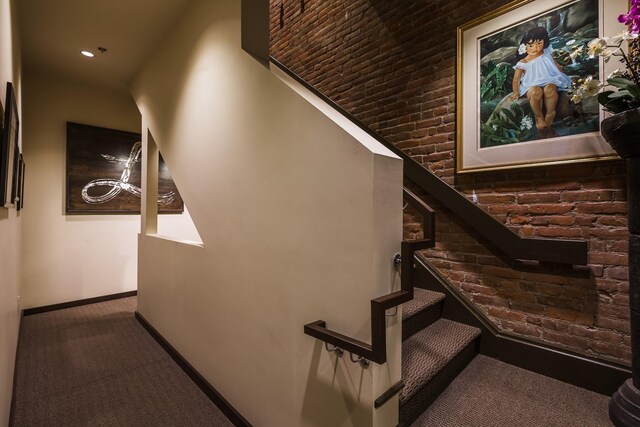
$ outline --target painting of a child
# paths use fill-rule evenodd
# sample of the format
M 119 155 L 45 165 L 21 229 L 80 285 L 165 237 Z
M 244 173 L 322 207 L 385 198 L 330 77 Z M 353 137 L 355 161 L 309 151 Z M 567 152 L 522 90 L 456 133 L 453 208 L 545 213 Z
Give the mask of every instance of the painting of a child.
M 527 32 L 523 37 L 516 56 L 517 64 L 513 67 L 515 71 L 512 84 L 513 92 L 510 98 L 514 101 L 526 95 L 533 113 L 536 127 L 541 130 L 552 125 L 556 114 L 556 106 L 558 99 L 558 91 L 569 91 L 572 87 L 572 80 L 562 72 L 562 68 L 551 54 L 552 50 L 547 30 L 542 27 L 535 27 Z
M 480 122 L 479 149 L 566 136 L 597 132 L 599 128 L 599 109 L 596 100 L 586 100 L 577 106 L 569 100 L 573 84 L 589 77 L 597 78 L 600 72 L 598 59 L 588 57 L 586 46 L 591 39 L 598 36 L 599 24 L 598 0 L 580 0 L 533 17 L 480 39 L 480 89 L 479 98 Z

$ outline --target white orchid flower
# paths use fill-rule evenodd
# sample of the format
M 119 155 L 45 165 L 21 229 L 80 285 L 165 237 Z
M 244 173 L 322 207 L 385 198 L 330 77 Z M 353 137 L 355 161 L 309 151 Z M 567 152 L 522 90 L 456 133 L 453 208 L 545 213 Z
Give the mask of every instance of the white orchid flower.
M 619 69 L 617 69 L 611 73 L 607 76 L 607 80 L 612 78 L 619 77 L 623 74 L 623 71 Z
M 598 79 L 593 79 L 591 75 L 585 79 L 585 81 L 582 86 L 583 92 L 584 90 L 584 95 L 589 96 L 594 96 L 599 92 L 602 85 Z
M 608 48 L 607 38 L 598 38 L 591 40 L 588 44 L 588 54 L 590 58 L 594 58 L 596 56 L 602 56 Z M 611 54 L 609 51 L 609 56 Z
M 522 55 L 522 54 L 526 53 L 526 46 L 525 44 L 521 44 L 518 49 L 518 54 Z

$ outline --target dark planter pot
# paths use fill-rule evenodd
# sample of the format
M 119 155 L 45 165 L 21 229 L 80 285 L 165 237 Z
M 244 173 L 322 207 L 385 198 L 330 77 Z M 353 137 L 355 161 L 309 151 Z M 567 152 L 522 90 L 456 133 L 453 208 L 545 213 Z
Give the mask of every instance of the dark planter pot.
M 601 132 L 606 141 L 611 145 L 620 157 L 625 158 L 640 157 L 640 108 L 618 113 L 603 120 L 601 124 Z
M 613 396 L 609 405 L 609 417 L 616 427 L 625 427 L 640 426 L 640 109 L 635 109 L 616 114 L 602 121 L 601 126 L 601 133 L 607 141 L 614 149 L 620 157 L 626 159 L 627 167 L 627 187 L 629 230 L 629 294 L 630 316 L 632 377 L 623 384 Z

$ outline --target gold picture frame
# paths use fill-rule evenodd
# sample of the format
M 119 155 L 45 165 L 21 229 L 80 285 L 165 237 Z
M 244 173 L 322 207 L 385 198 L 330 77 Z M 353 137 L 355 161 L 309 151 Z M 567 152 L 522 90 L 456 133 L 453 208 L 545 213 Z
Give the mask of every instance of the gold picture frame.
M 600 57 L 590 58 L 587 54 L 587 42 L 594 38 L 619 34 L 626 28 L 616 21 L 618 16 L 628 10 L 628 0 L 517 0 L 459 27 L 457 31 L 457 78 L 456 173 L 468 173 L 581 162 L 599 161 L 619 158 L 599 133 L 599 124 L 605 114 L 594 97 L 577 104 L 569 102 L 571 84 L 590 75 L 602 81 L 619 66 L 615 59 L 605 63 Z M 527 52 L 524 40 L 535 27 L 544 27 L 547 37 L 543 48 L 563 76 L 564 87 L 557 87 L 557 105 L 547 117 L 546 103 L 542 104 L 544 120 L 539 122 L 527 94 L 513 97 L 513 83 L 518 51 L 526 58 Z M 572 58 L 570 54 L 581 46 L 580 54 Z

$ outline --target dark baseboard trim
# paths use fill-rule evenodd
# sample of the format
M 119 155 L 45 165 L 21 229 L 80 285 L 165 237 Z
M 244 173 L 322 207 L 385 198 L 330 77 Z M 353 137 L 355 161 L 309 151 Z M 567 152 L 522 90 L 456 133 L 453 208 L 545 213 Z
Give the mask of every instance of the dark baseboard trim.
M 85 305 L 108 301 L 137 295 L 137 291 L 129 291 L 120 293 L 107 295 L 79 300 L 32 308 L 26 309 L 23 311 L 25 316 L 64 309 Z
M 205 394 L 224 414 L 236 427 L 253 427 L 223 396 L 185 359 L 140 313 L 136 311 L 134 316 L 149 333 L 164 349 L 180 367 Z
M 10 406 L 9 419 L 8 426 L 10 427 L 14 426 L 15 420 L 16 391 L 17 374 L 18 360 L 18 351 L 20 347 L 20 343 L 21 335 L 20 331 L 22 326 L 22 320 L 25 314 L 24 313 L 25 310 L 21 310 L 20 315 L 20 321 L 18 331 L 18 336 L 14 364 L 13 381 L 12 390 L 12 394 Z
M 480 328 L 482 332 L 480 343 L 480 353 L 518 367 L 583 388 L 605 395 L 611 396 L 631 375 L 630 369 L 624 366 L 596 359 L 499 331 L 481 311 L 443 277 L 419 255 L 415 257 L 416 272 L 414 276 L 416 286 L 444 293 L 447 297 L 443 314 L 444 318 Z

